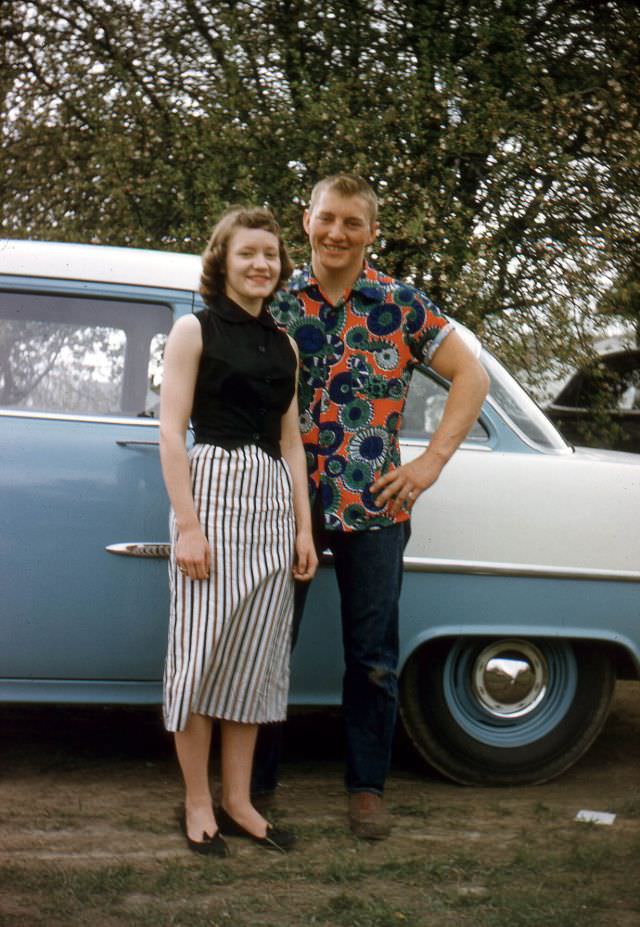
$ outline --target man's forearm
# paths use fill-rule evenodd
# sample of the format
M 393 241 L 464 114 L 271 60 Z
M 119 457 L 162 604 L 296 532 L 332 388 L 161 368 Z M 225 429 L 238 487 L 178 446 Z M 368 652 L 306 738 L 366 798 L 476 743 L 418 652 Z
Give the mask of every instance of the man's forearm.
M 429 459 L 431 464 L 438 462 L 441 470 L 465 438 L 478 417 L 489 387 L 489 377 L 478 362 L 477 366 L 462 371 L 453 378 L 440 424 L 432 436 L 423 457 Z

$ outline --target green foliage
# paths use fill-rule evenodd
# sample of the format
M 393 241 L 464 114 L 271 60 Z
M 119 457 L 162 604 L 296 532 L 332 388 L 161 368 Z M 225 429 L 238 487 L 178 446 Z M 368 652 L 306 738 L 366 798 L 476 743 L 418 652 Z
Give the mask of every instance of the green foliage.
M 523 0 L 328 0 L 320 5 L 309 0 L 147 0 L 10 0 L 2 6 L 0 228 L 8 235 L 199 251 L 223 205 L 240 200 L 270 204 L 277 211 L 298 260 L 306 253 L 299 215 L 313 181 L 330 171 L 357 171 L 368 177 L 382 196 L 381 235 L 373 257 L 386 271 L 416 280 L 447 311 L 476 330 L 512 364 L 534 370 L 550 358 L 575 354 L 581 331 L 598 306 L 639 318 L 640 96 L 640 8 L 623 0 L 540 0 L 536 4 Z

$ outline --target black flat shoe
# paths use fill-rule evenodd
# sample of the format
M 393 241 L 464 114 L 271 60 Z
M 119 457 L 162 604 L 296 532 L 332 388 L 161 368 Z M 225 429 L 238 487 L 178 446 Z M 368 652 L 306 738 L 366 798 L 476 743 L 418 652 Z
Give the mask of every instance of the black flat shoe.
M 224 857 L 229 855 L 229 849 L 221 834 L 219 828 L 212 836 L 203 831 L 201 842 L 191 839 L 188 835 L 186 825 L 186 816 L 183 811 L 180 815 L 181 828 L 186 839 L 189 849 L 200 854 Z
M 292 848 L 296 842 L 295 834 L 289 831 L 267 825 L 266 835 L 262 838 L 254 835 L 237 822 L 221 806 L 215 811 L 220 830 L 227 836 L 234 836 L 248 838 L 263 848 L 286 852 Z

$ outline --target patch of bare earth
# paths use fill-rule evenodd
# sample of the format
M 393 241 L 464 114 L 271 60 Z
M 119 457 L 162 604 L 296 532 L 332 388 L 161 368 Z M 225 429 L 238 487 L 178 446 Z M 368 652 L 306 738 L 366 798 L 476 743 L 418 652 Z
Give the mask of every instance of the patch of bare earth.
M 275 817 L 297 829 L 300 845 L 289 855 L 272 854 L 237 838 L 229 841 L 233 855 L 224 862 L 198 858 L 189 852 L 175 822 L 182 791 L 171 745 L 156 711 L 21 706 L 1 708 L 3 731 L 0 771 L 0 927 L 74 927 L 78 925 L 153 927 L 292 925 L 472 927 L 638 927 L 640 923 L 640 685 L 620 682 L 610 718 L 597 743 L 574 768 L 547 785 L 503 789 L 465 788 L 449 783 L 422 765 L 400 736 L 386 796 L 396 822 L 390 840 L 370 845 L 354 839 L 346 828 L 339 712 L 296 712 L 291 719 Z M 579 809 L 616 812 L 612 827 L 575 822 Z

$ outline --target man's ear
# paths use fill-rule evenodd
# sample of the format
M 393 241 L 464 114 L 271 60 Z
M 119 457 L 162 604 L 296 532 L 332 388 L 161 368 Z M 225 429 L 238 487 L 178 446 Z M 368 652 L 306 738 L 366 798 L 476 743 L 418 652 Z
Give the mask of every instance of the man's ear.
M 374 222 L 370 227 L 370 236 L 368 244 L 371 245 L 375 240 L 379 233 L 379 226 L 378 222 Z
M 308 234 L 309 232 L 310 213 L 308 209 L 305 209 L 303 213 L 302 222 L 304 231 Z

